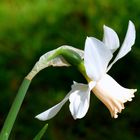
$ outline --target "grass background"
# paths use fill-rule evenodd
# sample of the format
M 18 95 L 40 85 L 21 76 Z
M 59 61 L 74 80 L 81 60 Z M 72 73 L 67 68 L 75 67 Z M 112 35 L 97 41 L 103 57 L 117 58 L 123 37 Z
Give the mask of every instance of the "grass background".
M 106 107 L 92 94 L 90 108 L 86 116 L 82 119 L 74 121 L 68 109 L 68 103 L 64 106 L 60 112 L 56 117 L 49 121 L 49 126 L 46 135 L 44 136 L 44 140 L 100 140 L 107 140 L 111 139 L 116 140 L 138 140 L 140 137 L 140 112 L 139 108 L 140 104 L 140 98 L 139 93 L 140 86 L 139 82 L 140 74 L 140 17 L 140 1 L 138 0 L 90 0 L 73 0 L 69 1 L 63 0 L 1 0 L 0 3 L 0 90 L 0 128 L 2 125 L 22 80 L 27 74 L 41 55 L 64 44 L 70 45 L 83 50 L 86 36 L 93 36 L 102 40 L 103 32 L 103 26 L 104 24 L 114 29 L 118 34 L 121 42 L 121 44 L 125 36 L 129 20 L 133 21 L 136 27 L 137 35 L 136 42 L 131 51 L 128 55 L 116 63 L 109 72 L 110 75 L 124 87 L 137 88 L 138 90 L 135 97 L 132 102 L 126 104 L 126 109 L 120 114 L 118 119 L 112 119 Z M 80 82 L 85 82 L 84 78 L 73 67 L 69 68 L 54 68 L 50 67 L 40 72 L 33 80 L 18 116 L 9 140 L 31 140 L 46 122 L 41 122 L 35 119 L 34 116 L 57 103 L 69 92 L 73 80 Z

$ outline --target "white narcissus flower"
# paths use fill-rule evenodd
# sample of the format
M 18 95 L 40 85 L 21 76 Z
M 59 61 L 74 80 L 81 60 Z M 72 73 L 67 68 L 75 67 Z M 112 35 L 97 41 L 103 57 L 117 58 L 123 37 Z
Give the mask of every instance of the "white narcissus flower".
M 135 29 L 134 25 L 130 20 L 129 22 L 128 29 L 123 43 L 116 57 L 109 66 L 109 63 L 113 56 L 113 54 L 117 49 L 120 46 L 119 39 L 115 31 L 110 28 L 106 26 L 104 26 L 104 33 L 103 42 L 95 38 L 91 37 L 87 37 L 85 44 L 84 57 L 84 64 L 88 78 L 90 80 L 88 84 L 82 84 L 74 82 L 73 86 L 72 84 L 72 89 L 60 103 L 56 105 L 44 112 L 36 116 L 39 120 L 46 120 L 50 119 L 55 116 L 66 102 L 68 99 L 70 102 L 69 108 L 74 119 L 81 118 L 85 116 L 88 110 L 90 101 L 90 95 L 91 89 L 95 95 L 104 103 L 109 110 L 113 118 L 117 118 L 119 113 L 124 109 L 124 103 L 128 101 L 131 101 L 134 96 L 134 92 L 136 92 L 136 89 L 128 89 L 121 86 L 110 76 L 107 73 L 108 71 L 112 66 L 115 62 L 127 54 L 131 49 L 131 48 L 135 41 Z

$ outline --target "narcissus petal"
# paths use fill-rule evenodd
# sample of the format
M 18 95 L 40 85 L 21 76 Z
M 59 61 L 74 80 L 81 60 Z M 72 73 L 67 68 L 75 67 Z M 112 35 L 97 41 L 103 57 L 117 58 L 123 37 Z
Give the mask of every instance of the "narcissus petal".
M 90 93 L 91 89 L 96 85 L 94 84 L 96 83 L 92 82 L 88 85 L 86 84 L 74 83 L 74 85 L 72 87 L 73 92 L 70 96 L 69 98 L 70 104 L 69 108 L 70 108 L 71 113 L 74 119 L 75 119 L 79 118 L 77 119 L 83 118 L 86 114 L 88 110 L 90 102 Z
M 120 45 L 119 39 L 117 33 L 112 29 L 104 25 L 103 29 L 104 27 L 104 32 L 103 41 L 106 47 L 111 50 L 112 53 L 114 53 Z
M 108 71 L 109 71 L 113 64 L 121 58 L 125 56 L 127 53 L 131 51 L 131 48 L 134 44 L 135 43 L 136 33 L 134 24 L 130 21 L 129 22 L 129 23 L 126 35 L 123 43 L 116 57 L 112 63 L 110 64 L 107 70 Z
M 36 118 L 43 121 L 48 120 L 52 118 L 59 112 L 62 107 L 66 102 L 69 98 L 70 94 L 69 92 L 62 101 L 49 109 L 43 112 L 35 117 Z
M 87 75 L 88 75 L 91 80 L 98 81 L 102 76 L 103 75 L 105 74 L 107 67 L 108 64 L 112 57 L 112 54 L 110 50 L 106 47 L 105 47 L 104 43 L 103 43 L 97 39 L 92 37 L 87 37 L 85 45 L 84 62 L 85 67 Z

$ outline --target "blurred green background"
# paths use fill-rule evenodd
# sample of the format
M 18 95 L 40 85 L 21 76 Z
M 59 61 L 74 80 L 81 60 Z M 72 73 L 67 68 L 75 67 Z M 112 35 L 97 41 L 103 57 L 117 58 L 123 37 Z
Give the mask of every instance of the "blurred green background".
M 137 88 L 138 90 L 135 97 L 132 102 L 126 104 L 126 109 L 120 114 L 118 119 L 112 119 L 108 110 L 92 93 L 91 98 L 91 104 L 87 115 L 82 119 L 74 121 L 68 109 L 69 102 L 65 105 L 56 117 L 48 121 L 49 125 L 47 132 L 44 137 L 44 140 L 115 140 L 140 140 L 140 100 L 139 91 L 140 87 L 139 83 L 140 75 L 140 17 L 140 0 L 68 0 L 1 0 L 0 3 L 0 90 L 0 126 L 1 128 L 20 84 L 23 79 L 32 68 L 41 55 L 64 44 L 70 45 L 79 48 L 83 50 L 86 36 L 93 36 L 102 39 L 103 33 L 103 26 L 104 24 L 114 29 L 118 34 L 121 42 L 121 44 L 125 36 L 129 20 L 132 20 L 136 26 L 137 36 L 136 42 L 131 52 L 125 57 L 116 63 L 110 71 L 109 74 L 124 87 Z M 57 103 L 70 91 L 73 80 L 79 82 L 85 82 L 85 81 L 81 74 L 72 67 L 68 68 L 54 68 L 50 67 L 40 72 L 33 80 L 18 116 L 9 140 L 31 140 L 44 125 L 47 122 L 41 122 L 35 119 L 34 116 Z

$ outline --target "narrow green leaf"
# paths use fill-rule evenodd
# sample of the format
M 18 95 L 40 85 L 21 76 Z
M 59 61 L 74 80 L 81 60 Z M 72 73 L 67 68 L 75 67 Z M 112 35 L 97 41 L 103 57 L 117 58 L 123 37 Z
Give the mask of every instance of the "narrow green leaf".
M 41 139 L 46 131 L 48 127 L 48 124 L 46 124 L 35 137 L 33 140 L 41 140 Z

